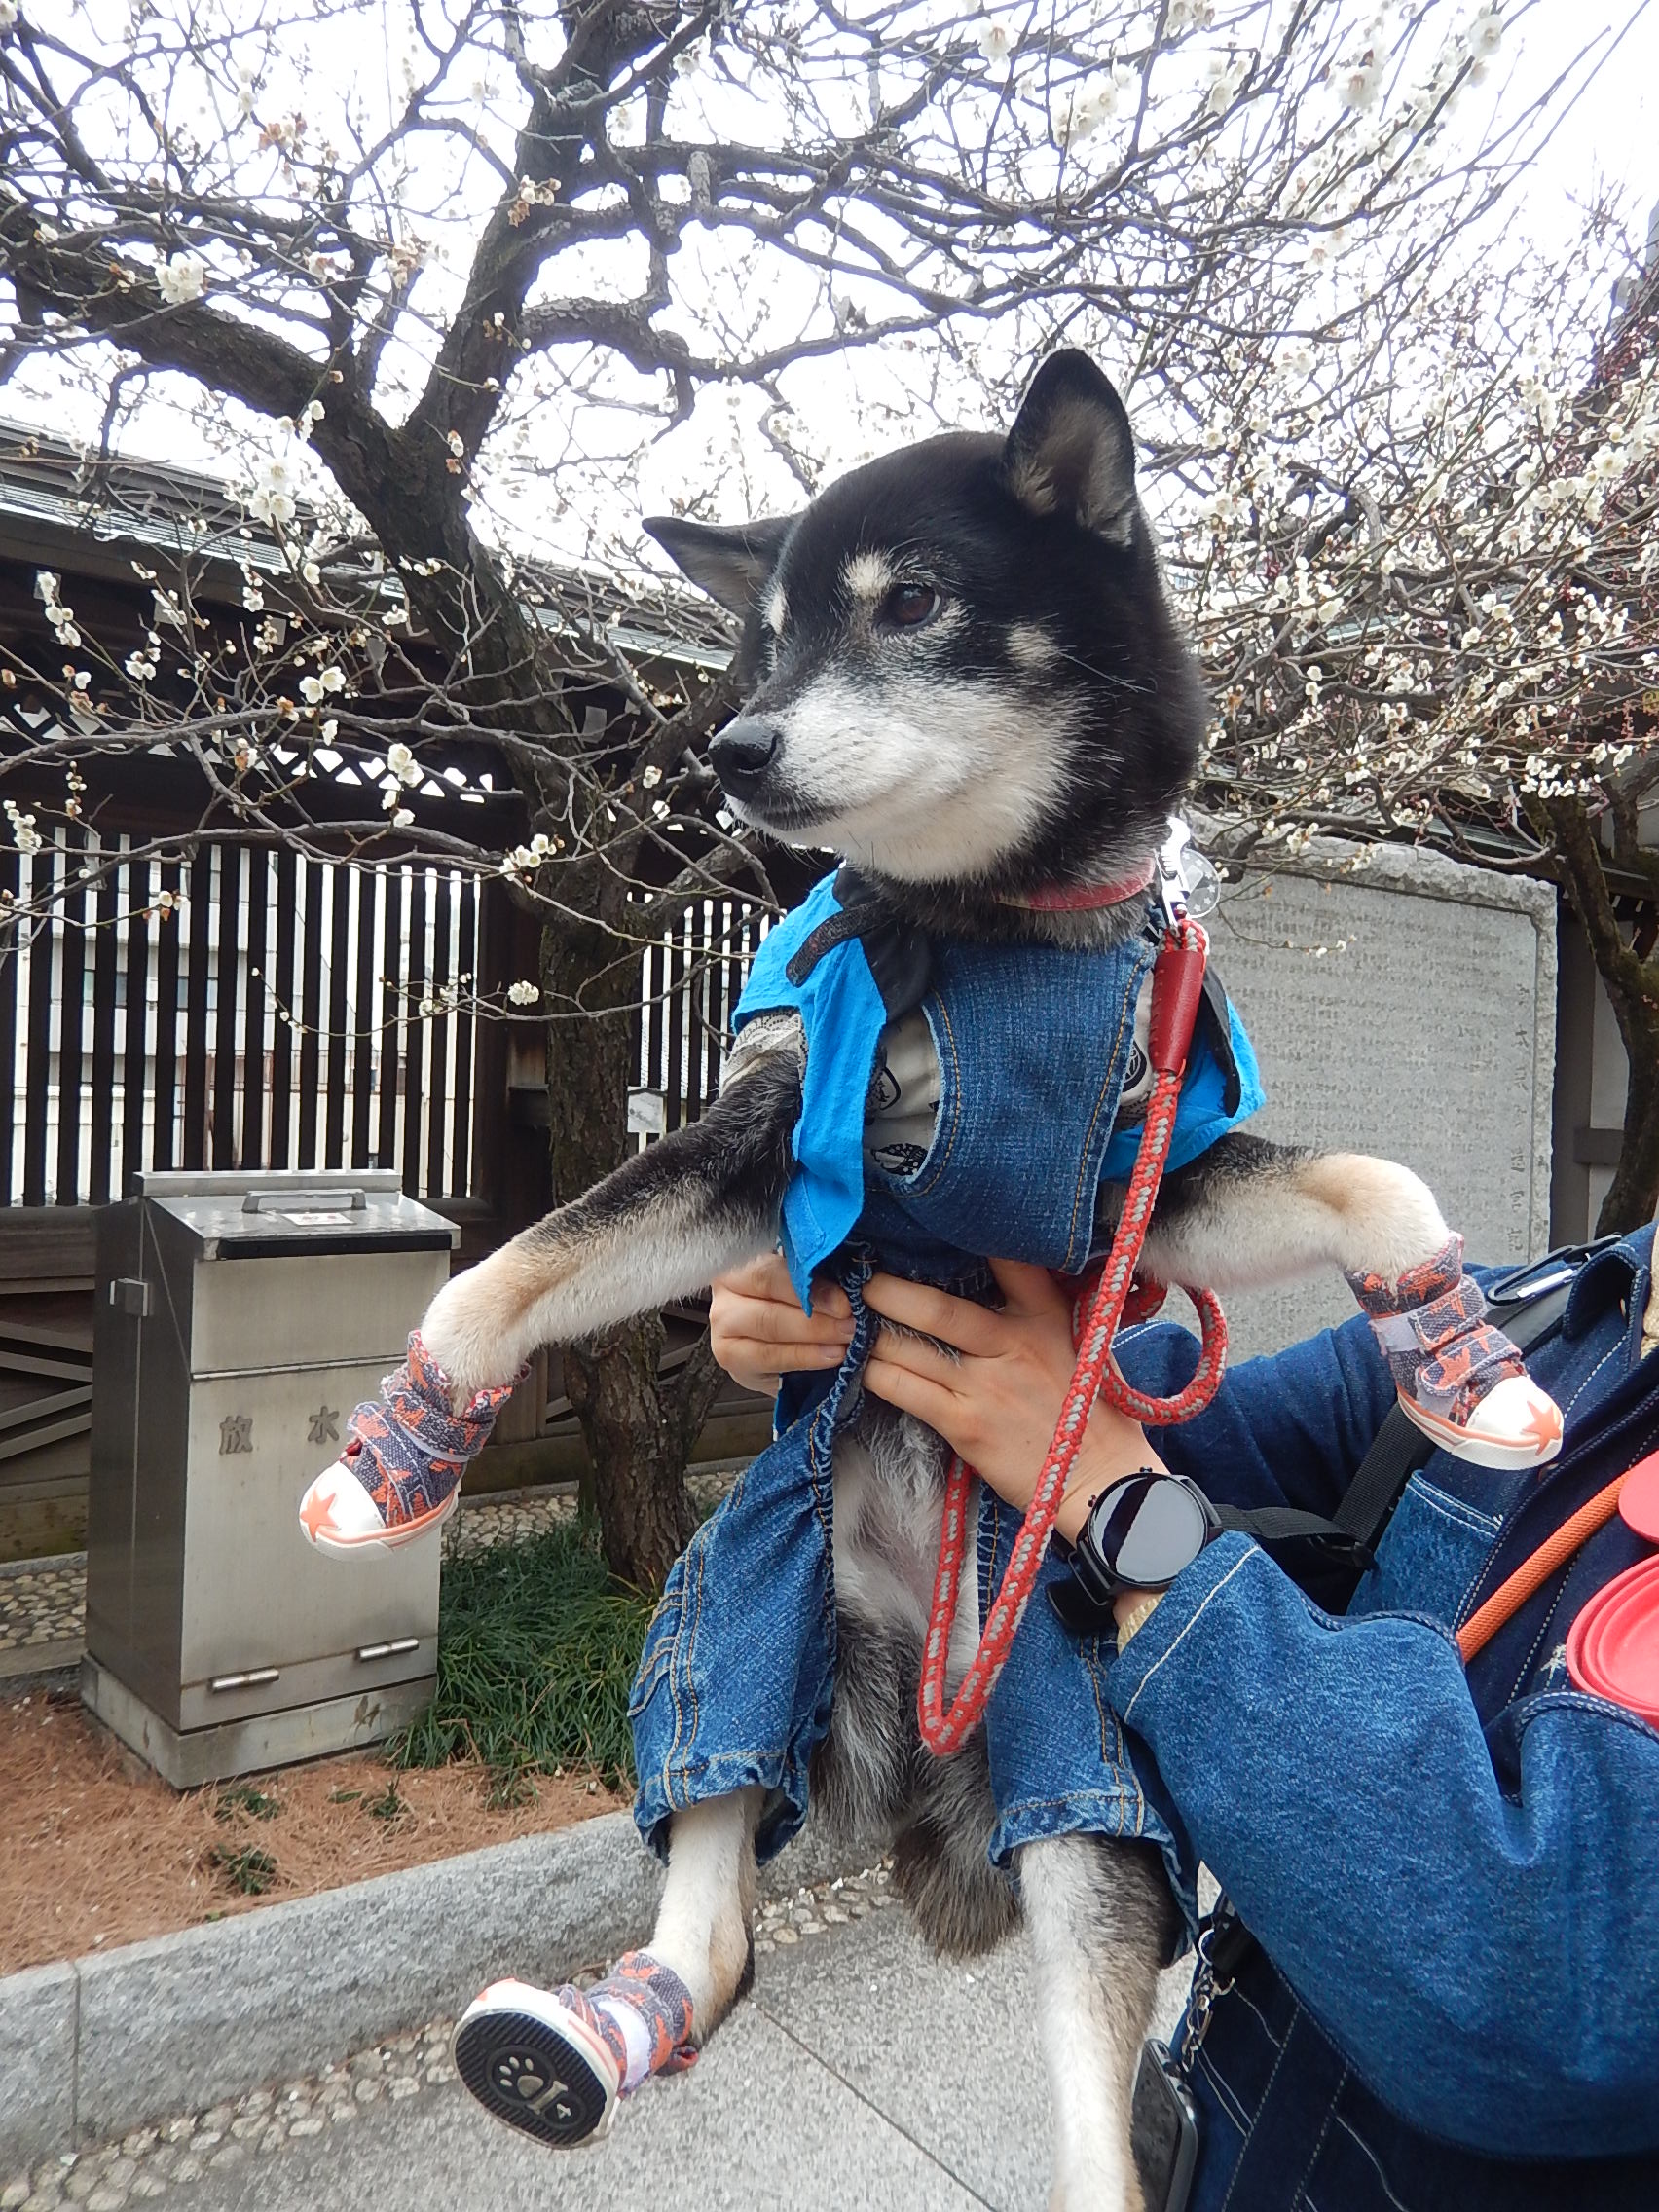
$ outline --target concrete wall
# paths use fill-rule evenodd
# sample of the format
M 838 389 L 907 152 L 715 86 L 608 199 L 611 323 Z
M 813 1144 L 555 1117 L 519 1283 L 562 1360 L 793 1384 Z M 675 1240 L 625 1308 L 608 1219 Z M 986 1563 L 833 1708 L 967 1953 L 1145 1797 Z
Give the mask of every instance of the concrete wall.
M 1456 865 L 1434 854 L 1373 846 L 1356 871 L 1354 848 L 1322 839 L 1294 862 L 1236 873 L 1210 927 L 1212 957 L 1248 1027 L 1261 1064 L 1269 1104 L 1249 1126 L 1274 1140 L 1375 1153 L 1409 1164 L 1429 1182 L 1475 1261 L 1516 1263 L 1549 1248 L 1552 1085 L 1556 1019 L 1556 898 L 1551 886 Z M 1239 1294 L 1226 1303 L 1237 1356 L 1289 1344 L 1354 1311 L 1346 1287 L 1336 1272 L 1279 1291 Z

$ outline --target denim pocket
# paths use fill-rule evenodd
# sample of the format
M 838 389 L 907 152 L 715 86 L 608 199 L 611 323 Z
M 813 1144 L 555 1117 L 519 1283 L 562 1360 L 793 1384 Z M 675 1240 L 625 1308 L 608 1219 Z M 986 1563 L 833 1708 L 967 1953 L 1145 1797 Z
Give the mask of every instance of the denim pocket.
M 1375 1567 L 1367 1572 L 1349 1608 L 1351 1616 L 1387 1610 L 1407 1610 L 1451 1625 L 1456 1623 L 1462 1601 L 1492 1550 L 1502 1520 L 1446 1493 L 1418 1473 L 1411 1478 L 1380 1545 Z

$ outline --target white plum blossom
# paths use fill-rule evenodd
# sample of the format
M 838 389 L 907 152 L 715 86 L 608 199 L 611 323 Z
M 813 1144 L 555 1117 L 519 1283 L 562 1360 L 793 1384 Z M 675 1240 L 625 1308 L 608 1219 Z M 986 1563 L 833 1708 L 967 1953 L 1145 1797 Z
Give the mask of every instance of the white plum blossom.
M 1341 72 L 1340 80 L 1345 106 L 1361 113 L 1374 106 L 1382 91 L 1382 61 L 1374 52 L 1368 52 L 1360 61 L 1350 65 Z
M 392 819 L 392 827 L 398 829 L 405 829 L 412 826 L 415 818 L 411 809 L 400 807 L 393 812 Z
M 1086 82 L 1071 87 L 1055 104 L 1052 119 L 1055 137 L 1062 146 L 1079 145 L 1094 134 L 1104 124 L 1118 116 L 1131 93 L 1138 99 L 1140 80 L 1137 72 L 1122 63 Z
M 1250 59 L 1248 55 L 1212 54 L 1208 58 L 1207 71 L 1210 81 L 1207 102 L 1209 112 L 1217 117 L 1225 115 L 1233 106 L 1250 72 Z
M 424 772 L 409 747 L 401 742 L 395 742 L 387 750 L 387 772 L 406 788 L 418 785 L 423 779 Z
M 1010 62 L 1017 41 L 1017 31 L 1010 21 L 1001 18 L 988 18 L 980 26 L 977 42 L 980 55 L 988 66 L 995 68 Z
M 261 467 L 259 482 L 249 499 L 249 510 L 258 519 L 279 529 L 292 522 L 297 512 L 296 488 L 298 478 L 291 462 L 279 454 L 268 459 Z
M 124 666 L 129 676 L 138 682 L 148 682 L 154 679 L 158 671 L 159 662 L 155 651 L 135 650 L 127 656 Z
M 313 677 L 302 677 L 299 681 L 299 693 L 308 706 L 320 706 L 330 693 L 345 689 L 345 670 L 331 666 L 320 671 Z
M 78 649 L 82 643 L 82 634 L 74 619 L 73 612 L 59 598 L 60 579 L 54 571 L 37 571 L 36 585 L 47 621 L 53 629 L 59 646 L 68 652 Z
M 22 813 L 15 800 L 8 798 L 4 801 L 4 810 L 11 828 L 16 849 L 24 855 L 40 851 L 45 840 L 37 828 L 35 813 Z
M 168 306 L 181 306 L 200 299 L 206 288 L 206 264 L 200 255 L 179 249 L 157 268 L 156 282 L 164 300 Z
M 537 1003 L 541 995 L 539 987 L 531 981 L 520 979 L 508 984 L 505 996 L 513 1006 L 527 1007 Z
M 1471 57 L 1477 60 L 1489 59 L 1498 52 L 1503 39 L 1503 26 L 1497 8 L 1489 4 L 1481 9 L 1472 21 L 1466 34 L 1466 45 Z

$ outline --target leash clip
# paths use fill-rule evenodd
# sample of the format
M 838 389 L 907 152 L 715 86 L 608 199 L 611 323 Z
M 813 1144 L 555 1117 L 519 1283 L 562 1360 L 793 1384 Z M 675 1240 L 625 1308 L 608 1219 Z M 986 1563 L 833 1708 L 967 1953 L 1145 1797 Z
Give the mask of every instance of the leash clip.
M 1191 830 L 1180 817 L 1169 817 L 1168 834 L 1158 852 L 1155 863 L 1159 897 L 1166 928 L 1173 933 L 1189 917 L 1189 897 L 1182 862 L 1183 853 L 1192 845 Z
M 1195 843 L 1189 826 L 1181 817 L 1168 817 L 1168 833 L 1157 856 L 1155 866 L 1160 901 L 1166 928 L 1173 931 L 1185 920 L 1202 921 L 1220 904 L 1221 883 L 1215 867 Z

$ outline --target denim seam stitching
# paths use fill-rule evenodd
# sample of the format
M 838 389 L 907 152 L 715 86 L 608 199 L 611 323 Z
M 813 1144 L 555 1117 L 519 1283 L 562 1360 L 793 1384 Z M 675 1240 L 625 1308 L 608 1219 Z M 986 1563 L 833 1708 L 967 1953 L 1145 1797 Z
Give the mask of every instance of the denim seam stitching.
M 1584 1711 L 1605 1720 L 1616 1721 L 1646 1742 L 1659 1741 L 1659 1729 L 1628 1709 L 1575 1688 L 1568 1690 L 1555 1690 L 1540 1692 L 1524 1701 L 1530 1709 L 1524 1716 L 1517 1716 L 1518 1735 L 1523 1735 L 1547 1710 Z
M 1121 999 L 1118 1027 L 1107 1059 L 1101 1083 L 1085 1138 L 1067 1234 L 1066 1272 L 1073 1272 L 1079 1209 L 1083 1202 L 1094 1134 L 1105 1097 L 1117 1068 L 1124 1021 L 1133 1019 L 1133 1011 L 1138 1001 L 1141 982 L 1152 962 L 1149 958 L 1136 970 L 1128 992 Z M 1090 1232 L 1093 1226 L 1091 1209 Z
M 1349 2069 L 1345 2060 L 1342 2073 L 1333 2090 L 1320 2130 L 1293 2197 L 1293 2212 L 1300 2207 L 1306 2212 L 1317 2212 L 1308 2195 L 1309 2184 L 1329 2133 L 1336 2112 L 1336 2105 L 1349 2077 Z
M 1209 2082 L 1223 2115 L 1235 2128 L 1240 2139 L 1240 2157 L 1243 2144 L 1247 2141 L 1251 2123 L 1242 2104 L 1229 2083 L 1222 2077 L 1208 2052 L 1200 2046 L 1196 2058 Z M 1274 2042 L 1275 2050 L 1281 2047 Z
M 1389 2182 L 1387 2174 L 1376 2153 L 1345 2116 L 1337 2115 L 1337 2123 L 1371 2162 L 1376 2172 L 1378 2180 L 1390 2205 L 1396 2208 L 1396 2212 L 1411 2212 L 1411 2208 L 1395 2194 Z
M 1586 1390 L 1604 1365 L 1625 1347 L 1622 1337 L 1603 1357 L 1583 1380 L 1563 1413 L 1564 1422 L 1572 1413 Z
M 1481 1509 L 1456 1498 L 1422 1478 L 1420 1471 L 1411 1477 L 1408 1487 L 1419 1501 L 1455 1525 L 1473 1533 L 1485 1534 L 1495 1541 L 1502 1530 L 1502 1516 L 1485 1513 Z
M 1135 1706 L 1153 1678 L 1181 1646 L 1210 1604 L 1220 1594 L 1251 1562 L 1266 1557 L 1254 1545 L 1205 1596 L 1190 1620 L 1184 1625 L 1171 1644 L 1154 1663 L 1140 1681 L 1122 1715 L 1125 1723 L 1131 1719 Z
M 953 1028 L 942 994 L 937 991 L 931 996 L 938 1007 L 940 1018 L 950 1053 L 951 1075 L 951 1119 L 944 1151 L 932 1174 L 925 1183 L 917 1182 L 912 1188 L 911 1195 L 918 1198 L 930 1195 L 943 1174 L 949 1162 L 960 1128 L 962 1114 L 962 1089 L 960 1057 Z M 944 1071 L 942 1058 L 940 1068 L 942 1084 Z
M 1496 1539 L 1466 1589 L 1454 1624 L 1460 1629 L 1476 1608 L 1475 1602 L 1478 1596 L 1483 1603 L 1487 1592 L 1487 1577 L 1491 1568 L 1493 1555 L 1502 1537 L 1503 1530 L 1501 1524 Z M 1652 1447 L 1655 1438 L 1659 1436 L 1659 1419 L 1655 1419 L 1642 1433 L 1635 1454 L 1640 1457 Z M 1524 1675 L 1517 1677 L 1507 1703 L 1513 1702 Z M 1570 1568 L 1570 1560 L 1563 1570 L 1564 1582 L 1566 1570 Z M 1545 1628 L 1551 1616 L 1546 1614 Z
M 1292 1992 L 1294 2009 L 1284 2043 L 1280 2047 L 1259 2104 L 1246 2131 L 1237 2160 L 1218 2212 L 1228 2212 L 1233 2200 L 1234 2193 L 1247 2158 L 1257 2126 L 1263 2114 L 1269 2107 L 1278 2073 L 1288 2051 L 1301 2007 Z

